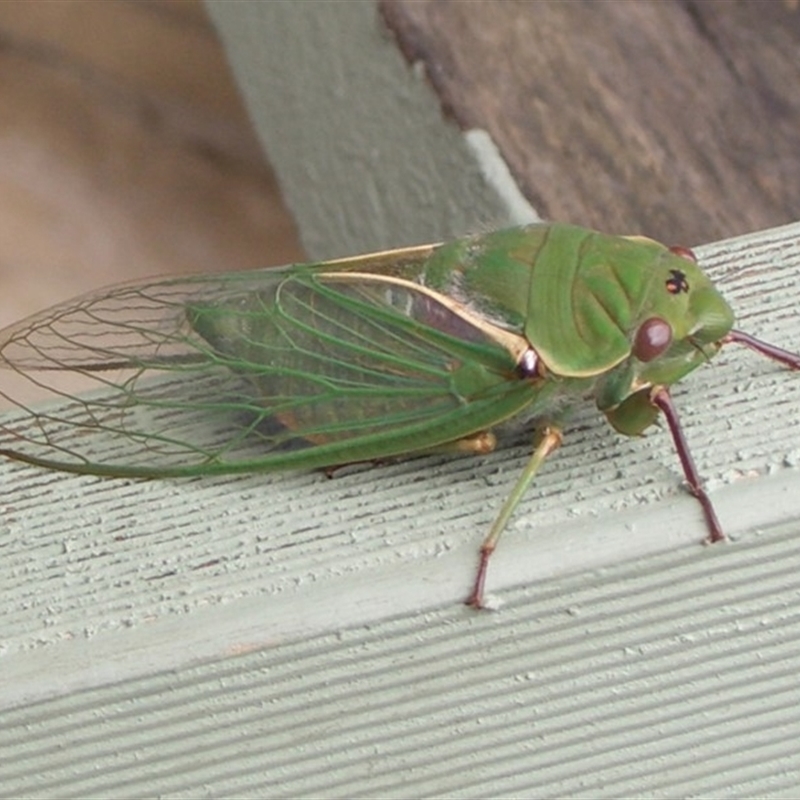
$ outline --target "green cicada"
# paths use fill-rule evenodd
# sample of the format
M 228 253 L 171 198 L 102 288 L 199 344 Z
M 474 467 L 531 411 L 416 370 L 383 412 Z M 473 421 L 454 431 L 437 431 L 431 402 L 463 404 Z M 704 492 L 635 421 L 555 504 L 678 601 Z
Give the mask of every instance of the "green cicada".
M 174 477 L 255 471 L 316 468 L 436 452 L 486 453 L 495 446 L 491 428 L 524 411 L 542 421 L 533 453 L 484 542 L 470 604 L 481 607 L 487 563 L 501 533 L 544 459 L 558 447 L 568 410 L 589 396 L 621 434 L 638 436 L 664 412 L 690 489 L 701 503 L 712 542 L 725 537 L 687 448 L 668 387 L 715 355 L 727 342 L 740 342 L 797 370 L 800 358 L 733 329 L 733 313 L 686 248 L 669 248 L 645 238 L 610 236 L 565 224 L 536 224 L 460 240 L 328 262 L 259 271 L 122 285 L 74 300 L 28 318 L 0 333 L 0 363 L 60 395 L 58 405 L 37 407 L 1 426 L 0 454 L 41 467 L 114 477 Z M 65 372 L 77 372 L 96 381 L 97 390 L 75 397 L 57 385 Z M 98 436 L 103 441 L 101 462 L 96 458 Z

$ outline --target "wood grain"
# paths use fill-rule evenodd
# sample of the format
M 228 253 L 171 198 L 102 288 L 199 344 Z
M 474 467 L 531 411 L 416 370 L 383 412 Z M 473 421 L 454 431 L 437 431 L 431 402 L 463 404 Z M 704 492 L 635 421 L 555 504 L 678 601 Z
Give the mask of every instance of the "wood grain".
M 618 233 L 641 232 L 664 241 L 694 244 L 796 220 L 800 206 L 800 58 L 800 11 L 797 3 L 742 0 L 717 3 L 682 0 L 535 2 L 477 0 L 465 3 L 424 0 L 382 0 L 383 15 L 409 62 L 423 66 L 445 109 L 465 129 L 488 129 L 529 200 L 544 218 L 570 221 Z

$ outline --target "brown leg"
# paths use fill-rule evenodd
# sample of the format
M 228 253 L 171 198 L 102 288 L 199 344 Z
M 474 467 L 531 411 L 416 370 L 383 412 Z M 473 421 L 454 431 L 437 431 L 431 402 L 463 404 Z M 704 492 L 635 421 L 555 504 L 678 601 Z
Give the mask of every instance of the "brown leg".
M 704 489 L 702 483 L 681 428 L 678 414 L 671 397 L 666 387 L 654 387 L 651 397 L 652 401 L 663 413 L 667 421 L 691 493 L 697 498 L 701 505 L 704 513 L 709 531 L 708 543 L 713 543 L 726 540 L 726 538 L 710 499 Z

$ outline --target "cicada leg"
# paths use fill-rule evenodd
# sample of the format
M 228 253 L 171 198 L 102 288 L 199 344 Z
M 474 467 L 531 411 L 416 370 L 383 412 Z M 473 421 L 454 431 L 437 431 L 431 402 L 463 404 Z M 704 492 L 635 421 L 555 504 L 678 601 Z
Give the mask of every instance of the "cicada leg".
M 376 459 L 338 464 L 322 469 L 327 478 L 333 478 L 336 472 L 347 467 L 363 464 L 369 464 L 376 466 L 411 457 L 442 454 L 449 455 L 484 455 L 494 451 L 496 444 L 496 438 L 494 434 L 488 431 L 480 431 L 469 436 L 422 450 L 418 450 L 392 458 Z
M 796 370 L 800 369 L 800 354 L 793 353 L 760 340 L 750 335 L 735 329 L 730 331 L 723 341 L 723 343 L 735 342 L 743 345 L 773 360 L 780 362 L 792 369 Z
M 654 388 L 651 394 L 651 400 L 663 413 L 667 421 L 684 473 L 689 489 L 693 495 L 701 504 L 706 520 L 709 531 L 708 542 L 713 543 L 726 540 L 726 538 L 709 497 L 704 488 L 681 427 L 676 408 L 666 387 L 659 386 Z
M 491 431 L 480 431 L 469 436 L 428 449 L 417 451 L 413 455 L 453 454 L 474 455 L 484 455 L 493 452 L 496 446 L 496 437 Z
M 704 489 L 681 428 L 677 411 L 666 387 L 656 385 L 650 395 L 651 402 L 662 411 L 666 419 L 683 468 L 684 474 L 690 491 L 699 501 L 703 509 L 709 531 L 708 543 L 713 543 L 726 540 L 726 538 L 710 499 Z M 722 344 L 731 343 L 739 343 L 771 359 L 779 362 L 795 370 L 800 369 L 800 355 L 769 344 L 739 330 L 732 330 L 722 339 Z
M 510 518 L 546 458 L 560 446 L 563 438 L 561 429 L 554 426 L 547 426 L 541 432 L 541 438 L 524 470 L 504 504 L 490 531 L 481 546 L 479 564 L 472 592 L 466 600 L 466 604 L 478 609 L 484 608 L 484 587 L 489 560 L 497 545 L 498 541 Z

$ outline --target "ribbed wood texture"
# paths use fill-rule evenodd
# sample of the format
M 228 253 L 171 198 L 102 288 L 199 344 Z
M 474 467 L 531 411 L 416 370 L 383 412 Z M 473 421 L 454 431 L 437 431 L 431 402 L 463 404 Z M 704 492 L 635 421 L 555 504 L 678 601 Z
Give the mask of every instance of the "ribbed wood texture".
M 703 523 L 695 501 L 680 490 L 679 466 L 664 431 L 636 441 L 620 440 L 588 408 L 525 502 L 501 543 L 488 579 L 499 611 L 478 614 L 463 607 L 481 537 L 528 454 L 527 433 L 510 433 L 503 448 L 486 459 L 422 459 L 326 479 L 319 475 L 254 476 L 234 479 L 138 482 L 79 478 L 2 463 L 4 494 L 0 558 L 0 797 L 271 796 L 580 796 L 789 795 L 798 782 L 800 611 L 798 607 L 800 402 L 799 376 L 731 347 L 675 392 L 690 442 L 732 544 L 702 548 Z M 700 254 L 740 314 L 741 327 L 787 346 L 800 347 L 800 225 L 704 247 Z

